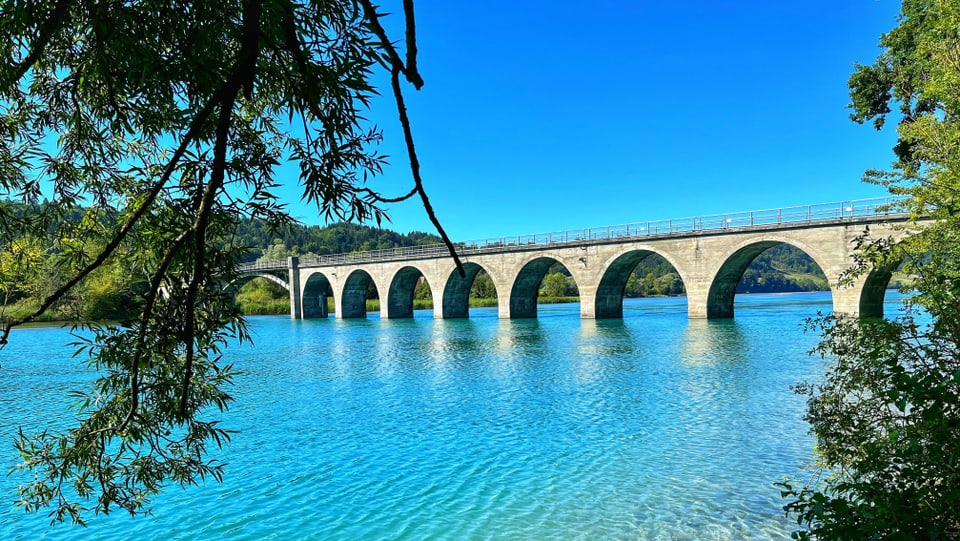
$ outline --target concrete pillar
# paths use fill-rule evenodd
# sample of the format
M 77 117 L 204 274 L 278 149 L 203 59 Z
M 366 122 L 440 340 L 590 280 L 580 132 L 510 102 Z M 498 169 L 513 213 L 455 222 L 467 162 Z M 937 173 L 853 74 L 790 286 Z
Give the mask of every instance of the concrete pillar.
M 833 314 L 867 318 L 878 318 L 883 317 L 883 304 L 887 286 L 891 277 L 891 271 L 882 268 L 860 276 L 852 282 L 839 286 L 835 283 L 831 282 L 831 291 L 833 298 Z
M 299 267 L 299 258 L 295 256 L 287 257 L 288 280 L 290 300 L 290 315 L 291 319 L 302 319 L 302 304 Z
M 509 293 L 505 293 L 501 294 L 498 291 L 498 315 L 499 319 L 510 319 L 511 315 L 510 307 L 511 299 Z
M 708 316 L 709 283 L 691 281 L 689 283 L 685 282 L 688 310 L 688 318 L 693 319 L 706 319 Z
M 597 286 L 585 286 L 579 287 L 580 309 L 580 315 L 581 319 L 596 319 L 596 314 L 595 303 L 597 292 Z M 621 310 L 621 318 L 622 316 L 622 308 Z
M 833 303 L 833 314 L 839 316 L 850 316 L 855 317 L 859 315 L 862 289 L 858 284 L 854 284 L 839 286 L 834 280 L 830 284 Z

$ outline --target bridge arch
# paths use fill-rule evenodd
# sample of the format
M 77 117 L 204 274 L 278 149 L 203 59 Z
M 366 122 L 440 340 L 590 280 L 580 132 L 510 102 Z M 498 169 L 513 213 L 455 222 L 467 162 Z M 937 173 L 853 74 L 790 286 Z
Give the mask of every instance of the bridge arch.
M 442 305 L 441 318 L 469 318 L 469 295 L 474 281 L 481 270 L 490 274 L 487 269 L 475 262 L 463 262 L 464 276 L 461 276 L 458 270 L 454 268 L 450 273 L 443 287 L 442 296 Z M 497 280 L 490 276 L 498 293 Z
M 328 317 L 328 310 L 327 297 L 332 295 L 332 288 L 329 280 L 325 274 L 321 272 L 312 272 L 304 283 L 301 297 L 302 315 L 303 318 L 323 318 Z
M 412 266 L 405 266 L 395 272 L 388 287 L 385 301 L 386 307 L 386 318 L 408 318 L 413 317 L 415 291 L 421 277 L 426 280 L 424 274 L 419 268 Z
M 679 275 L 681 280 L 686 284 L 686 277 L 678 264 L 668 253 L 648 247 L 631 247 L 631 248 L 613 257 L 604 267 L 598 284 L 594 302 L 595 318 L 599 319 L 622 318 L 624 297 L 629 277 L 640 262 L 651 256 L 659 256 L 669 263 Z
M 533 318 L 537 317 L 537 303 L 539 290 L 544 278 L 549 270 L 554 264 L 559 263 L 563 265 L 571 275 L 579 290 L 580 284 L 575 273 L 571 272 L 568 261 L 561 257 L 557 257 L 548 253 L 541 253 L 531 258 L 522 265 L 514 278 L 508 301 L 508 313 L 510 319 Z M 504 301 L 500 301 L 502 307 Z
M 751 238 L 735 246 L 712 275 L 706 300 L 706 314 L 708 319 L 723 318 L 732 318 L 734 314 L 734 301 L 737 286 L 750 264 L 764 251 L 781 244 L 787 244 L 802 251 L 814 261 L 829 279 L 839 275 L 840 270 L 834 268 L 827 264 L 828 259 L 815 248 L 799 239 L 788 236 L 774 236 L 766 235 L 762 238 Z M 831 281 L 831 294 L 834 294 L 835 281 Z
M 882 318 L 884 315 L 883 307 L 886 291 L 892 277 L 893 272 L 897 269 L 899 263 L 894 263 L 887 266 L 874 269 L 869 272 L 862 278 L 862 290 L 860 294 L 859 305 L 859 316 L 863 318 Z
M 336 306 L 337 312 L 337 316 L 344 319 L 355 318 L 367 318 L 366 305 L 366 294 L 372 282 L 377 287 L 371 274 L 362 269 L 354 269 L 347 277 L 342 288 L 339 301 Z
M 225 285 L 223 289 L 238 289 L 245 283 L 255 278 L 264 278 L 277 284 L 289 291 L 290 287 L 286 280 L 268 272 L 262 272 L 252 271 L 250 272 L 241 272 L 236 278 Z

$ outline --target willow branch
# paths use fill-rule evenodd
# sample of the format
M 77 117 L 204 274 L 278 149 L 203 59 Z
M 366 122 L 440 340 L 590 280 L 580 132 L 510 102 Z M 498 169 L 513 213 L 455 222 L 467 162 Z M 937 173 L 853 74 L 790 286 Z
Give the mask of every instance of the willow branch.
M 153 313 L 159 293 L 162 281 L 174 257 L 185 242 L 191 238 L 193 231 L 189 229 L 179 235 L 168 249 L 151 278 L 151 286 L 146 298 L 144 308 L 140 320 L 140 328 L 138 334 L 134 357 L 131 363 L 130 385 L 131 391 L 131 405 L 127 415 L 116 431 L 123 431 L 134 417 L 139 405 L 140 384 L 139 373 L 139 365 L 145 350 L 146 337 L 149 326 L 149 321 Z
M 5 79 L 4 86 L 11 84 L 21 79 L 31 67 L 40 58 L 49 42 L 66 18 L 71 2 L 68 0 L 58 0 L 51 12 L 50 16 L 43 24 L 40 28 L 36 40 L 26 58 L 21 61 Z
M 146 197 L 128 218 L 110 241 L 93 261 L 81 270 L 71 279 L 44 300 L 36 311 L 22 318 L 6 324 L 0 331 L 0 348 L 7 344 L 9 335 L 12 328 L 34 320 L 41 315 L 89 274 L 102 265 L 122 242 L 140 219 L 144 216 L 158 196 L 174 172 L 179 161 L 186 151 L 187 146 L 198 136 L 204 124 L 216 105 L 222 98 L 222 92 L 213 97 L 194 119 L 180 144 L 167 164 L 159 180 L 147 193 Z
M 186 322 L 184 378 L 180 401 L 180 414 L 185 416 L 187 409 L 190 383 L 192 378 L 194 355 L 194 335 L 196 320 L 194 306 L 204 271 L 206 231 L 218 192 L 222 188 L 225 177 L 228 140 L 233 110 L 241 88 L 247 98 L 251 98 L 254 88 L 256 65 L 259 49 L 259 30 L 262 7 L 262 0 L 250 0 L 244 5 L 241 45 L 234 74 L 226 86 L 227 90 L 221 100 L 218 121 L 215 134 L 214 157 L 210 180 L 198 207 L 196 220 L 193 226 L 195 245 L 193 276 L 188 286 L 186 305 Z
M 437 218 L 427 195 L 423 187 L 419 162 L 414 144 L 412 133 L 399 79 L 399 75 L 401 70 L 399 66 L 393 66 L 391 82 L 400 120 L 403 129 L 411 170 L 415 184 L 415 191 L 419 194 L 425 210 L 430 220 L 436 228 L 453 259 L 461 277 L 465 277 L 465 270 L 453 244 Z
M 404 0 L 404 7 L 407 17 L 408 61 L 414 60 L 406 65 L 389 39 L 383 27 L 378 20 L 380 16 L 376 11 L 370 0 L 361 0 L 365 16 L 371 29 L 380 41 L 381 46 L 390 58 L 390 66 L 402 72 L 407 80 L 418 90 L 423 86 L 424 82 L 421 76 L 416 70 L 415 56 L 416 52 L 416 46 L 412 51 L 408 48 L 411 37 L 415 37 L 414 26 L 412 22 L 412 0 Z
M 418 194 L 418 190 L 416 184 L 409 192 L 401 196 L 390 198 L 383 197 L 380 193 L 374 191 L 368 188 L 361 188 L 359 191 L 367 194 L 371 198 L 377 202 L 391 204 L 405 201 Z
M 414 4 L 413 0 L 404 0 L 403 5 L 406 27 L 406 31 L 405 35 L 406 41 L 406 69 L 417 76 L 419 84 L 414 83 L 417 89 L 422 87 L 423 81 L 418 72 L 416 59 L 417 55 L 416 35 L 414 11 Z

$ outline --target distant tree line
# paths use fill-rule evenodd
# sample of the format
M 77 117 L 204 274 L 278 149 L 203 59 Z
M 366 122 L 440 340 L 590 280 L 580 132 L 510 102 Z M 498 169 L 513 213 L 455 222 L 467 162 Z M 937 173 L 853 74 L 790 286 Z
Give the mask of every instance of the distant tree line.
M 307 256 L 394 248 L 440 243 L 440 237 L 422 232 L 400 233 L 385 229 L 349 223 L 339 223 L 323 227 L 296 225 L 276 229 L 263 221 L 248 220 L 242 223 L 229 241 L 234 245 L 246 248 L 244 260 L 281 260 L 293 255 Z M 0 301 L 4 302 L 0 318 L 9 317 L 34 309 L 41 300 L 63 284 L 69 274 L 66 270 L 79 263 L 70 259 L 70 247 L 43 239 L 25 238 L 11 244 L 0 260 Z M 124 257 L 122 249 L 117 255 L 56 304 L 47 319 L 92 321 L 124 318 L 134 310 L 146 288 L 146 275 Z M 737 289 L 737 293 L 783 292 L 823 290 L 828 288 L 827 279 L 810 257 L 800 250 L 788 245 L 779 245 L 763 253 L 748 267 Z M 651 255 L 640 262 L 628 278 L 624 293 L 627 298 L 685 295 L 684 285 L 675 269 L 663 257 Z M 267 280 L 249 280 L 238 289 L 237 300 L 244 312 L 252 314 L 287 313 L 289 295 L 285 289 Z M 558 263 L 549 269 L 542 282 L 539 296 L 542 302 L 576 301 L 580 293 L 567 268 Z M 475 306 L 496 305 L 497 294 L 490 276 L 481 271 L 473 282 L 471 297 Z M 74 223 L 79 228 L 86 221 L 99 219 L 95 211 L 78 208 L 51 219 Z M 422 282 L 414 292 L 418 309 L 432 306 L 431 284 Z M 41 274 L 17 275 L 17 269 L 25 261 L 43 259 Z M 41 204 L 31 207 L 20 206 L 17 211 L 23 215 L 47 216 Z M 374 304 L 379 292 L 372 286 L 367 296 Z
M 433 234 L 416 231 L 404 234 L 385 229 L 351 223 L 339 223 L 326 226 L 312 226 L 294 225 L 280 229 L 273 228 L 263 221 L 248 220 L 242 223 L 236 234 L 234 243 L 252 248 L 245 260 L 250 261 L 258 259 L 282 259 L 292 255 L 320 255 L 366 251 L 442 243 L 441 238 Z
M 779 244 L 760 254 L 748 267 L 737 287 L 737 293 L 764 293 L 824 291 L 829 289 L 829 283 L 819 266 L 802 250 L 786 244 Z
M 272 227 L 262 220 L 246 220 L 225 243 L 244 248 L 242 260 L 283 259 L 290 255 L 316 255 L 440 243 L 441 239 L 435 235 L 418 232 L 403 234 L 384 229 L 349 223 L 339 223 L 324 227 L 295 225 L 281 228 Z M 36 310 L 42 301 L 59 288 L 72 276 L 73 270 L 87 262 L 84 255 L 95 252 L 87 239 L 82 247 L 72 246 L 70 238 L 40 238 L 32 237 L 10 239 L 0 256 L 0 321 L 16 318 Z M 40 320 L 87 321 L 122 320 L 135 313 L 148 287 L 146 271 L 121 246 L 109 260 L 56 302 Z M 70 227 L 81 230 L 94 223 L 112 219 L 104 210 L 89 208 L 55 209 L 46 203 L 30 205 L 0 200 L 6 214 L 17 219 L 44 220 L 51 229 Z M 282 313 L 288 311 L 288 293 L 282 287 L 266 280 L 253 280 L 239 287 L 237 299 L 246 313 Z

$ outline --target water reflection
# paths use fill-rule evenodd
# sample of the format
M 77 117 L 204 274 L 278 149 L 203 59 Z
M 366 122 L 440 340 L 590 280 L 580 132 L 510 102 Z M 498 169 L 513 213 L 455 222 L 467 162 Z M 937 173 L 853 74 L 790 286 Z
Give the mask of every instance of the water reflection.
M 717 320 L 699 319 L 694 319 L 689 321 L 683 337 L 679 359 L 686 365 L 711 365 L 741 362 L 745 359 L 746 341 L 740 324 L 734 319 L 721 319 Z
M 593 354 L 601 356 L 608 356 L 629 355 L 635 352 L 636 346 L 633 334 L 624 319 L 602 319 L 600 320 L 582 320 L 580 327 L 580 340 L 578 351 L 584 354 Z
M 436 368 L 462 368 L 475 361 L 482 356 L 482 352 L 487 348 L 486 344 L 487 340 L 481 326 L 469 319 L 442 319 L 433 321 L 430 333 L 429 356 L 434 362 Z
M 609 320 L 583 320 L 581 324 L 576 352 L 577 363 L 574 369 L 578 383 L 582 385 L 595 383 L 615 376 L 619 372 L 635 370 L 635 361 L 642 356 L 637 338 L 628 324 L 623 319 L 611 319 Z
M 511 320 L 505 319 L 499 321 L 496 343 L 497 354 L 513 356 L 524 356 L 531 353 L 543 353 L 545 336 L 544 325 L 539 319 L 517 319 Z

